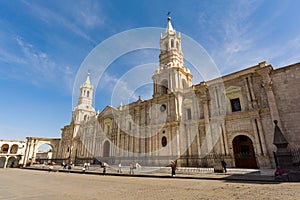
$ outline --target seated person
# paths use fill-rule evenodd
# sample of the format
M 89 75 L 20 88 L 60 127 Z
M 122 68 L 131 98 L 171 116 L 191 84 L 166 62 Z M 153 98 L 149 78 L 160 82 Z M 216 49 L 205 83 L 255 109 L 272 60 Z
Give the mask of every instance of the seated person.
M 278 166 L 275 172 L 275 176 L 281 176 L 283 173 L 283 169 L 279 166 Z

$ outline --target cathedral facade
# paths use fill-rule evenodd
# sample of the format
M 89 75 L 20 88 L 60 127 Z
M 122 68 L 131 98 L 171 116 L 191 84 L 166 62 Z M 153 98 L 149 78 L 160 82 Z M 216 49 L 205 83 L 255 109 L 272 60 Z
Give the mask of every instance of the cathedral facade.
M 193 85 L 192 80 L 193 76 L 188 68 L 184 66 L 184 58 L 181 46 L 181 37 L 172 26 L 170 18 L 169 17 L 165 33 L 160 37 L 160 45 L 159 66 L 153 74 L 153 98 L 146 100 L 139 99 L 127 105 L 121 105 L 117 108 L 108 105 L 101 113 L 96 113 L 92 105 L 93 90 L 88 73 L 86 80 L 81 86 L 77 105 L 73 110 L 71 123 L 62 128 L 61 138 L 53 150 L 53 158 L 68 159 L 74 162 L 84 160 L 103 161 L 113 165 L 121 162 L 125 164 L 134 161 L 146 165 L 165 166 L 171 160 L 175 160 L 178 166 L 209 166 L 224 159 L 230 167 L 253 168 L 267 168 L 276 166 L 273 153 L 277 150 L 273 144 L 274 128 L 273 120 L 277 120 L 280 127 L 289 143 L 289 148 L 296 148 L 300 141 L 300 129 L 297 121 L 300 117 L 300 95 L 299 91 L 300 81 L 300 63 L 274 70 L 272 66 L 264 62 L 249 68 L 211 80 L 201 82 Z M 28 146 L 34 142 L 34 138 L 30 138 Z

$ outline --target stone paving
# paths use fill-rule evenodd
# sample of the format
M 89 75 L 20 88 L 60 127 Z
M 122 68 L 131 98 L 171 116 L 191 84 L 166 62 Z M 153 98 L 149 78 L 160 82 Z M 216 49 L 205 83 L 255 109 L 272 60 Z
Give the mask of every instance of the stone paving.
M 121 176 L 105 176 L 98 174 L 91 175 L 91 174 L 49 172 L 41 170 L 11 169 L 0 169 L 0 200 L 35 200 L 39 199 L 46 200 L 54 200 L 58 199 L 69 200 L 126 199 L 207 199 L 220 199 L 224 200 L 229 199 L 300 199 L 300 183 L 282 183 L 270 182 L 266 183 L 258 182 L 235 182 L 227 180 L 184 179 L 168 177 L 169 178 L 149 177 Z M 178 177 L 183 176 L 178 173 Z
M 231 168 L 227 169 L 227 173 L 214 173 L 214 168 L 187 168 L 179 167 L 176 171 L 176 178 L 195 179 L 203 179 L 226 180 L 255 181 L 274 182 L 274 169 L 243 169 Z M 140 169 L 134 169 L 134 177 L 151 177 L 166 178 L 170 177 L 171 171 L 171 167 L 144 167 L 144 166 Z M 116 166 L 111 166 L 107 168 L 107 175 L 118 176 L 129 176 L 129 166 L 122 166 L 122 173 L 117 173 L 118 167 Z M 103 170 L 100 166 L 91 166 L 90 170 L 85 171 L 86 174 L 102 174 Z M 82 173 L 82 166 L 73 166 L 71 172 L 72 173 Z M 39 169 L 48 170 L 47 166 L 43 167 L 42 165 L 34 165 L 28 169 Z M 60 166 L 55 166 L 54 169 L 55 171 L 68 172 Z

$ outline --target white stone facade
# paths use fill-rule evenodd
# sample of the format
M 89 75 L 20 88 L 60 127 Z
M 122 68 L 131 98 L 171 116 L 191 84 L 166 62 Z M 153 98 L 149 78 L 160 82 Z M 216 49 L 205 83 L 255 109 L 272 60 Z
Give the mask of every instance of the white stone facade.
M 74 109 L 71 123 L 62 129 L 62 137 L 59 143 L 55 148 L 55 158 L 68 158 L 73 161 L 79 158 L 92 158 L 116 164 L 122 162 L 138 161 L 145 165 L 166 165 L 170 159 L 175 160 L 179 166 L 206 166 L 206 158 L 218 156 L 216 160 L 225 159 L 231 167 L 245 167 L 249 168 L 274 167 L 275 163 L 273 153 L 276 149 L 273 144 L 274 126 L 273 121 L 278 120 L 278 124 L 290 144 L 290 148 L 298 147 L 300 140 L 300 129 L 298 123 L 300 116 L 300 63 L 274 70 L 272 66 L 264 62 L 249 68 L 216 79 L 192 85 L 192 75 L 188 68 L 184 66 L 181 45 L 181 37 L 173 28 L 169 17 L 166 31 L 160 39 L 161 50 L 159 58 L 160 65 L 152 77 L 153 81 L 153 98 L 148 100 L 139 99 L 135 102 L 116 108 L 108 106 L 100 113 L 96 114 L 92 105 L 92 96 L 93 88 L 90 84 L 88 75 L 86 82 L 81 86 L 78 104 Z
M 25 141 L 7 140 L 0 140 L 0 168 L 15 167 L 19 166 L 19 165 L 23 164 L 23 161 L 26 147 L 26 143 Z

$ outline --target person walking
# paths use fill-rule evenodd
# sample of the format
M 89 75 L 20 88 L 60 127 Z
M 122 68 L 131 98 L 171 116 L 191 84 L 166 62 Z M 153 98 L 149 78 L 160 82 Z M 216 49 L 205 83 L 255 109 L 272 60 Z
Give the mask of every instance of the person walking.
M 171 168 L 171 176 L 174 177 L 175 176 L 176 166 L 175 162 L 173 161 L 172 160 L 170 164 Z
M 122 173 L 122 168 L 121 161 L 118 166 L 118 173 Z
M 221 162 L 222 167 L 224 171 L 224 173 L 227 173 L 227 164 L 223 159 Z
M 132 161 L 130 164 L 130 174 L 134 174 L 134 163 Z
M 70 163 L 67 165 L 68 173 L 70 173 L 72 167 Z
M 105 176 L 106 175 L 106 171 L 107 163 L 104 162 L 103 165 L 103 175 Z

